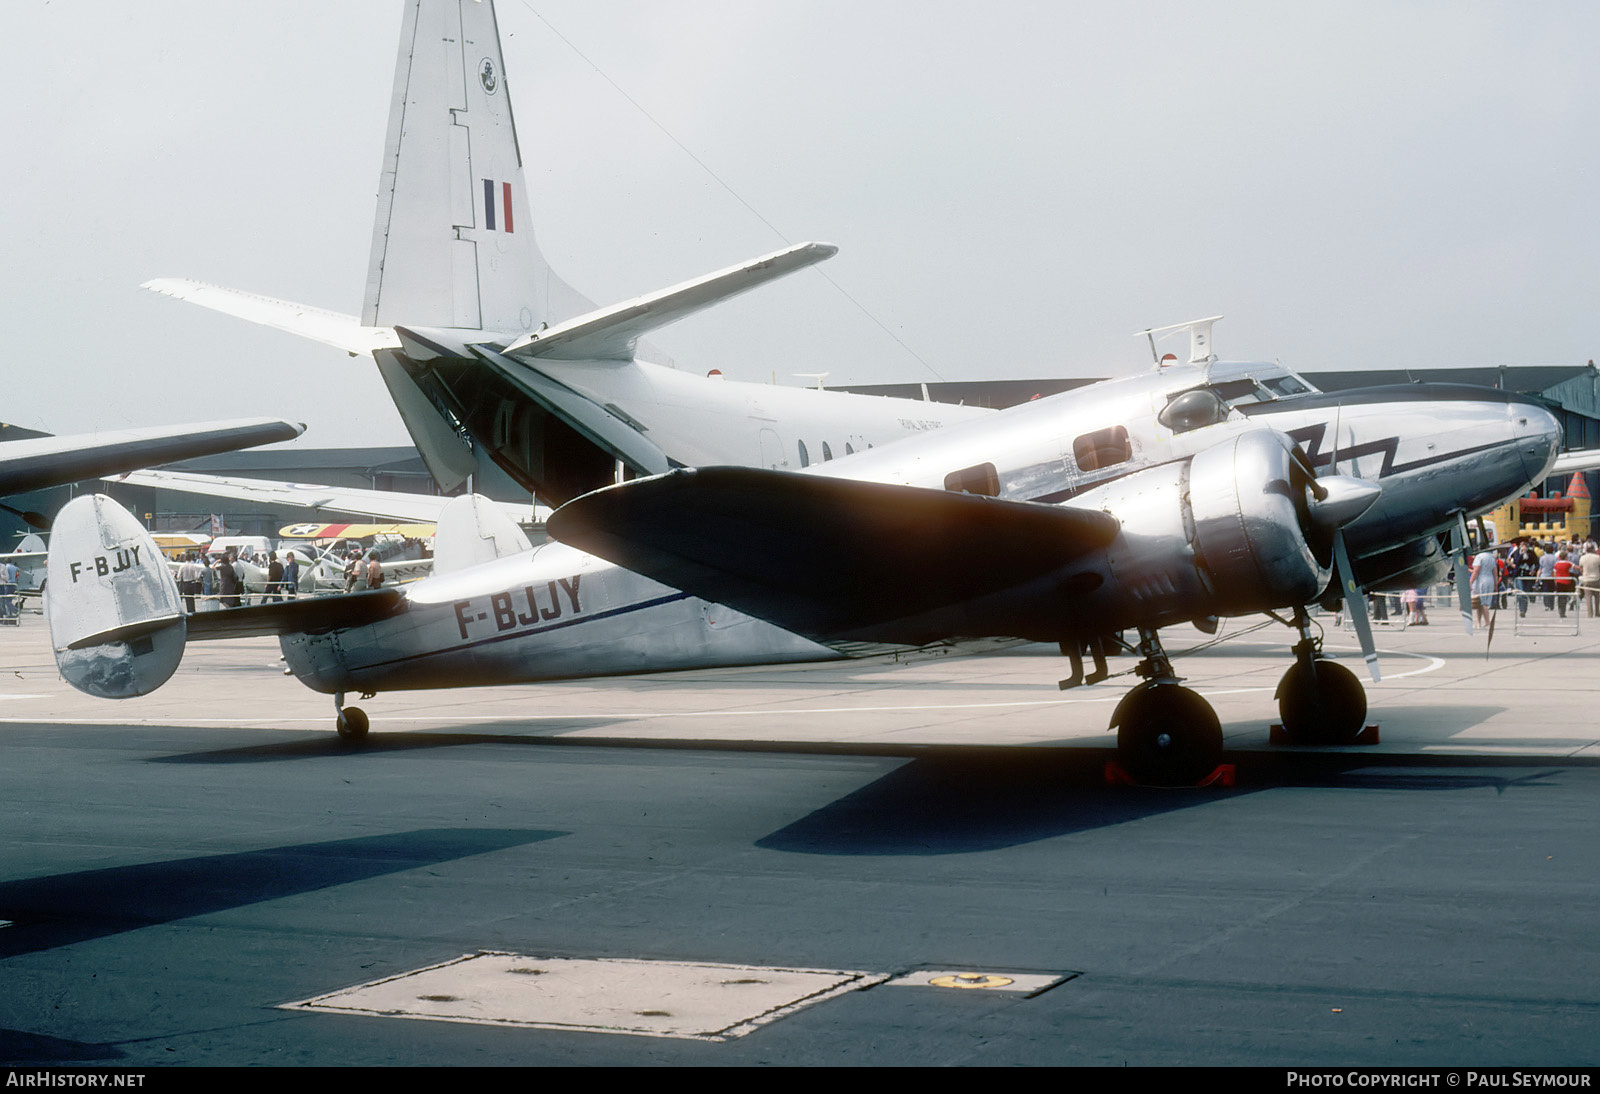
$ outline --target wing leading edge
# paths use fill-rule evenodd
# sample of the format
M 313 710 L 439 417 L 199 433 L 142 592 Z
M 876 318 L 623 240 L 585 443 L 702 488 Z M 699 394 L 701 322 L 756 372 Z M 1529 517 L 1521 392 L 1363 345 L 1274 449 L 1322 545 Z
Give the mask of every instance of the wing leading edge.
M 1110 542 L 1121 527 L 1109 514 L 944 491 L 749 468 L 715 467 L 675 471 L 597 491 L 560 507 L 546 526 L 553 537 L 674 587 L 814 638 L 919 642 L 940 628 L 959 634 L 961 606 L 1021 587 Z

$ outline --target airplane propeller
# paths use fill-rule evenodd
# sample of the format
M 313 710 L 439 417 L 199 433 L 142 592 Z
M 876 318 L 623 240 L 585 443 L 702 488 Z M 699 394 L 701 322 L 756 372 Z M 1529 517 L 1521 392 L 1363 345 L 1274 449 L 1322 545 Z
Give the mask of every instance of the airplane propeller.
M 1356 477 L 1333 474 L 1317 477 L 1302 449 L 1297 446 L 1293 451 L 1296 468 L 1302 473 L 1295 477 L 1309 496 L 1307 507 L 1310 527 L 1318 534 L 1320 541 L 1311 543 L 1314 551 L 1321 547 L 1330 554 L 1336 582 L 1355 629 L 1362 654 L 1372 680 L 1376 683 L 1381 679 L 1365 591 L 1356 581 L 1342 529 L 1366 512 L 1378 499 L 1382 491 L 1377 484 Z
M 1470 571 L 1466 556 L 1469 541 L 1465 513 L 1457 513 L 1457 526 L 1451 532 L 1451 552 L 1453 560 L 1454 583 L 1465 633 L 1470 636 L 1475 634 L 1471 606 Z

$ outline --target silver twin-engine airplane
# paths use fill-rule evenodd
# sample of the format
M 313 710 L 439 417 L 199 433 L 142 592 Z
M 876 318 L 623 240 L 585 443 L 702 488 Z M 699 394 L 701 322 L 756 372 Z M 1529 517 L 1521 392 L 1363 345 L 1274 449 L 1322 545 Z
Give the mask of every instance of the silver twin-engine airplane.
M 1280 365 L 1221 363 L 1210 353 L 1210 321 L 1192 324 L 1189 363 L 1098 384 L 1000 412 L 704 379 L 634 359 L 638 334 L 833 251 L 808 244 L 613 308 L 584 311 L 533 248 L 491 4 L 422 0 L 407 8 L 363 320 L 186 283 L 160 282 L 161 290 L 375 357 L 422 451 L 441 477 L 469 473 L 476 455 L 461 433 L 546 499 L 568 502 L 549 521 L 557 541 L 535 547 L 496 506 L 468 495 L 440 516 L 433 576 L 403 587 L 185 616 L 174 582 L 137 520 L 103 496 L 79 498 L 61 512 L 51 549 L 49 618 L 60 671 L 80 690 L 110 698 L 147 694 L 173 674 L 188 640 L 278 634 L 288 667 L 305 685 L 333 695 L 340 734 L 359 739 L 369 722 L 345 695 L 731 665 L 819 660 L 951 638 L 1001 636 L 1061 642 L 1078 684 L 1103 679 L 1105 650 L 1135 631 L 1141 677 L 1112 717 L 1127 764 L 1148 779 L 1183 782 L 1210 768 L 1222 750 L 1216 714 L 1174 675 L 1158 631 L 1184 621 L 1214 630 L 1219 617 L 1274 612 L 1299 635 L 1277 698 L 1285 726 L 1303 741 L 1347 741 L 1361 728 L 1367 700 L 1354 674 L 1324 657 L 1307 606 L 1341 600 L 1365 623 L 1363 589 L 1399 588 L 1437 579 L 1464 550 L 1466 521 L 1522 493 L 1552 467 L 1562 432 L 1544 405 L 1495 390 L 1425 385 L 1323 394 Z M 647 474 L 594 492 L 557 459 L 576 436 L 605 458 L 604 481 Z M 1369 628 L 1361 642 L 1376 672 Z

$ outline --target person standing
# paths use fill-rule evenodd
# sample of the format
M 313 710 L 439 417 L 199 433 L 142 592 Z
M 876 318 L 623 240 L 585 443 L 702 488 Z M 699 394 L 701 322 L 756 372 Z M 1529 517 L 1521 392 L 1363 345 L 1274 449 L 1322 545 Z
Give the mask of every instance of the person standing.
M 242 581 L 239 565 L 230 551 L 220 560 L 217 571 L 220 593 L 220 602 L 224 608 L 236 608 L 240 606 L 240 592 Z
M 1591 542 L 1586 547 L 1579 561 L 1579 592 L 1587 607 L 1589 618 L 1600 616 L 1600 553 Z
M 184 599 L 186 614 L 194 614 L 196 610 L 195 598 L 201 588 L 200 566 L 197 560 L 196 552 L 190 551 L 185 553 L 183 561 L 178 568 L 177 577 L 179 589 Z
M 285 596 L 291 599 L 297 598 L 300 575 L 300 569 L 298 557 L 293 550 L 285 551 L 286 559 L 283 567 L 282 584 Z
M 284 567 L 279 559 L 276 551 L 269 552 L 266 579 L 266 601 L 281 602 L 284 576 Z
M 1497 562 L 1495 552 L 1491 549 L 1485 549 L 1476 556 L 1471 564 L 1470 579 L 1471 600 L 1475 622 L 1481 626 L 1487 626 L 1490 620 L 1489 609 L 1494 592 L 1497 574 Z
M 1553 567 L 1554 581 L 1554 588 L 1559 614 L 1564 620 L 1569 598 L 1575 593 L 1578 568 L 1569 558 L 1567 550 L 1560 550 Z

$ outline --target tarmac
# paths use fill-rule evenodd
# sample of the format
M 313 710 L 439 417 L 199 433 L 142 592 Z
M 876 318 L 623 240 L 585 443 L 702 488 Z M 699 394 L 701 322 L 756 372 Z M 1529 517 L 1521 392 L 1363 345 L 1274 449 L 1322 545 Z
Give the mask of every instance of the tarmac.
M 365 702 L 373 735 L 359 748 L 335 738 L 332 702 L 285 676 L 272 640 L 193 643 L 173 681 L 153 696 L 117 703 L 82 697 L 57 677 L 41 618 L 0 629 L 4 844 L 0 848 L 0 1060 L 13 1065 L 919 1065 L 1592 1066 L 1600 1062 L 1600 839 L 1599 620 L 1574 633 L 1519 634 L 1502 611 L 1491 643 L 1435 610 L 1429 628 L 1378 628 L 1384 680 L 1367 688 L 1378 744 L 1320 750 L 1270 745 L 1276 681 L 1290 662 L 1288 629 L 1230 621 L 1219 644 L 1177 658 L 1177 670 L 1218 709 L 1237 784 L 1175 791 L 1106 783 L 1110 711 L 1133 677 L 1060 693 L 1068 665 L 1052 646 L 1011 645 L 806 666 L 719 670 L 443 692 L 389 693 Z M 1361 671 L 1353 638 L 1329 625 L 1328 650 Z M 1211 640 L 1177 627 L 1163 635 L 1174 654 Z

